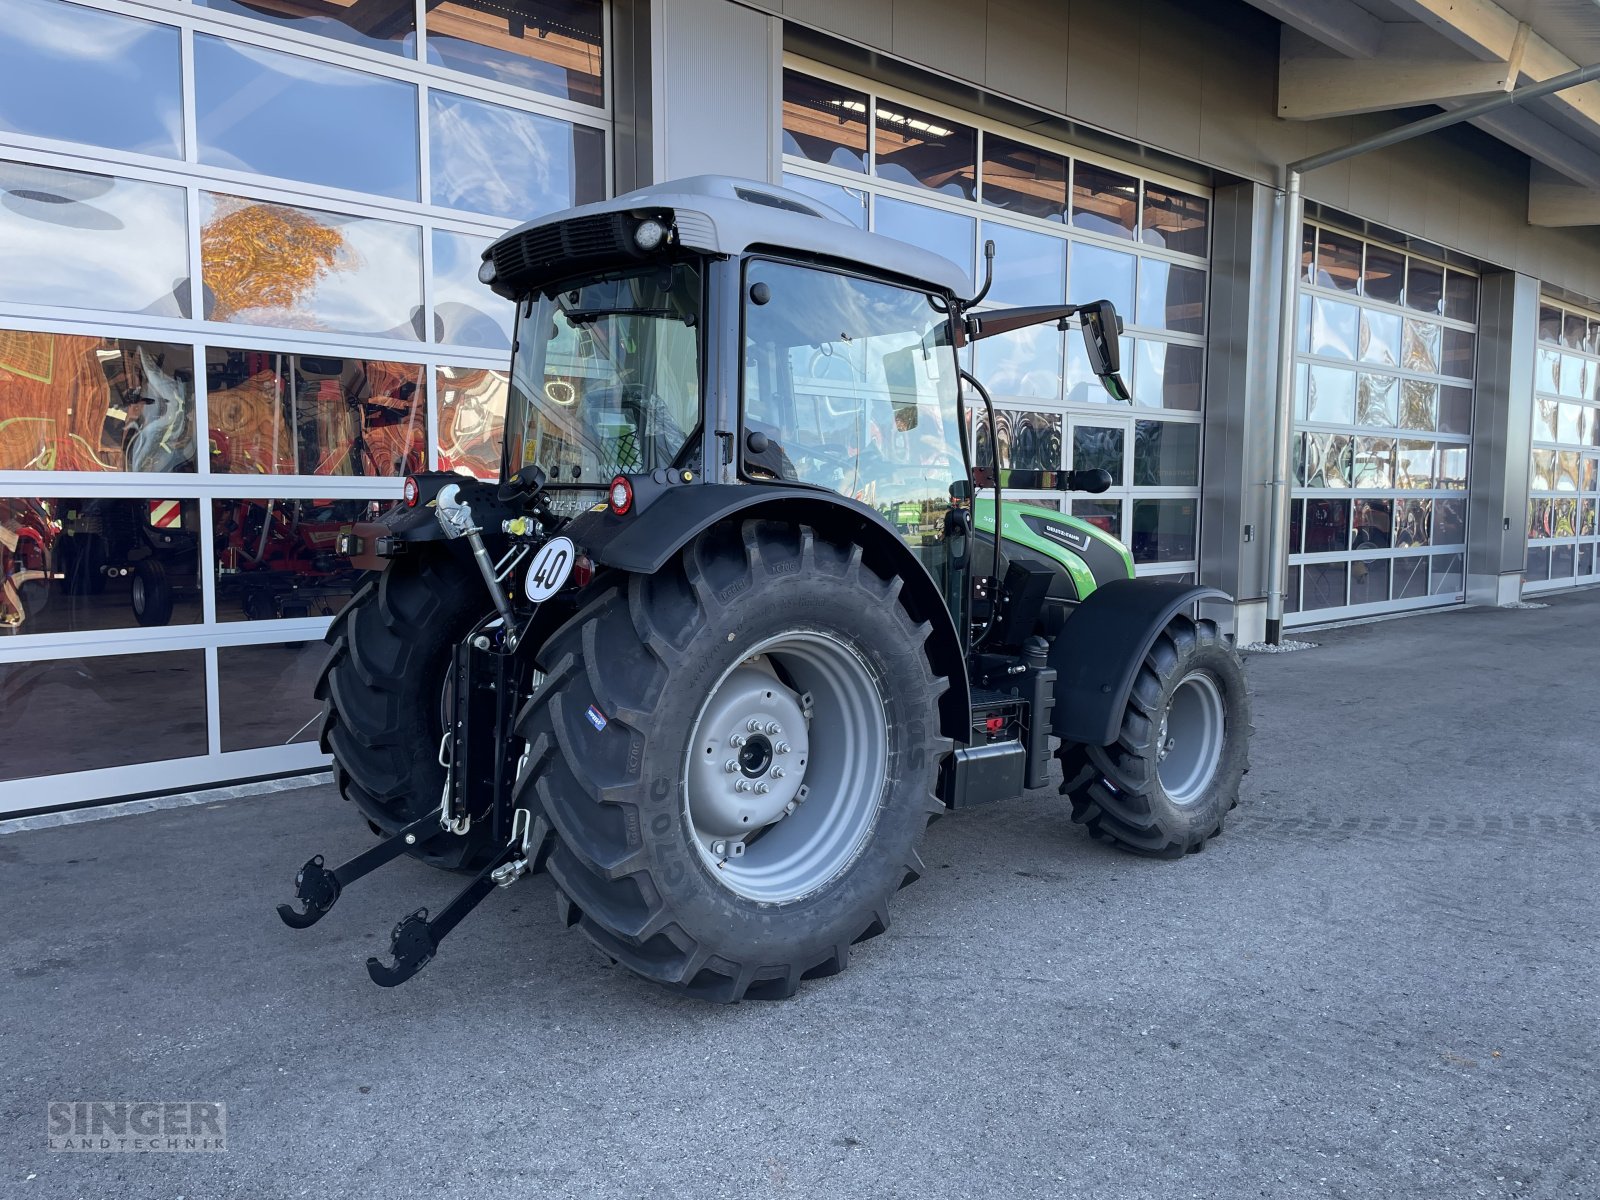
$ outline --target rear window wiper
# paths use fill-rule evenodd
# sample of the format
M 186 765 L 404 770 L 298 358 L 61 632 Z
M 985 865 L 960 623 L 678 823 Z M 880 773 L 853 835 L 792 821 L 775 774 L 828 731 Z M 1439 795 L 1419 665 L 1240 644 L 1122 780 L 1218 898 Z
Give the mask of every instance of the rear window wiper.
M 607 316 L 637 316 L 678 321 L 691 328 L 695 323 L 695 315 L 664 308 L 595 308 L 593 309 L 564 309 L 560 310 L 569 322 L 574 325 L 587 325 Z

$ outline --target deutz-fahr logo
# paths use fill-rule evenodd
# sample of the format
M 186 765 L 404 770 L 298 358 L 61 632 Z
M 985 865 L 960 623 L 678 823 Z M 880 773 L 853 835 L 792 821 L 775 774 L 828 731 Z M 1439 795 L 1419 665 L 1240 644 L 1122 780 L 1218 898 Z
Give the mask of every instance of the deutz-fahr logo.
M 1036 533 L 1080 553 L 1088 551 L 1093 539 L 1088 534 L 1068 527 L 1064 527 L 1044 520 L 1027 522 Z

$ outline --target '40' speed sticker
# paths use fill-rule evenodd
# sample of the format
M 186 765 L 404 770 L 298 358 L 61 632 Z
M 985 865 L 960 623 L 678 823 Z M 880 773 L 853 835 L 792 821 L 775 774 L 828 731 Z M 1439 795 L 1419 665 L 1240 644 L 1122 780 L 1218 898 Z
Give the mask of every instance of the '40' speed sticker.
M 543 602 L 560 590 L 567 580 L 572 570 L 576 556 L 575 544 L 567 537 L 557 537 L 545 543 L 536 553 L 526 575 L 525 594 L 527 599 L 534 602 Z

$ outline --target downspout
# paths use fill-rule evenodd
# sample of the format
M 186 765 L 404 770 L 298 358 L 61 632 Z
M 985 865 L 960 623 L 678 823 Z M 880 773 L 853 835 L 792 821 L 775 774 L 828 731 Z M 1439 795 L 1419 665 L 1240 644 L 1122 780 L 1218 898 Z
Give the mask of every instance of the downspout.
M 1600 79 L 1600 64 L 1595 64 L 1412 122 L 1342 147 L 1290 162 L 1284 167 L 1283 198 L 1279 213 L 1279 242 L 1281 249 L 1281 285 L 1274 422 L 1271 512 L 1268 531 L 1269 581 L 1265 636 L 1270 644 L 1281 643 L 1287 573 L 1286 539 L 1290 504 L 1292 462 L 1294 345 L 1297 328 L 1296 300 L 1300 265 L 1298 252 L 1303 203 L 1301 187 L 1303 174 L 1373 151 L 1380 150 L 1501 109 Z

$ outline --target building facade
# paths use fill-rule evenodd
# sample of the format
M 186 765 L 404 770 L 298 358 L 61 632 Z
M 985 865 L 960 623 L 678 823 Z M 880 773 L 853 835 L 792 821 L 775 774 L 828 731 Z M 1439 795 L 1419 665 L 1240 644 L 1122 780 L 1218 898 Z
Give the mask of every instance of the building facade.
M 1098 523 L 1128 543 L 1141 573 L 1202 579 L 1240 598 L 1238 636 L 1260 637 L 1267 603 L 1279 311 L 1274 231 L 1283 163 L 1397 124 L 1426 95 L 1285 119 L 1303 58 L 1331 97 L 1363 46 L 1328 34 L 1337 1 L 1308 23 L 1292 4 L 1135 0 L 1116 6 L 900 0 L 10 0 L 15 19 L 0 34 L 0 590 L 0 682 L 12 737 L 0 768 L 0 814 L 315 768 L 321 635 L 360 577 L 336 552 L 339 527 L 398 496 L 401 476 L 421 467 L 496 474 L 511 312 L 474 278 L 487 240 L 521 220 L 662 179 L 712 171 L 783 182 L 867 226 L 981 269 L 983 243 L 996 243 L 992 306 L 1109 297 L 1124 316 L 1131 405 L 1113 404 L 1088 373 L 1076 334 L 1040 328 L 981 343 L 970 366 L 995 394 L 996 422 L 972 430 L 980 451 L 1016 468 L 1107 468 L 1115 483 L 1103 496 L 1029 495 Z M 1529 223 L 1541 166 L 1530 134 L 1462 127 L 1308 175 L 1294 322 L 1285 592 L 1288 625 L 1462 603 L 1597 581 L 1596 505 L 1600 500 L 1600 240 L 1564 180 L 1549 186 L 1578 218 Z M 1416 59 L 1415 4 L 1395 2 L 1360 64 L 1369 73 L 1396 40 Z M 1589 132 L 1566 113 L 1562 134 L 1582 146 Z

